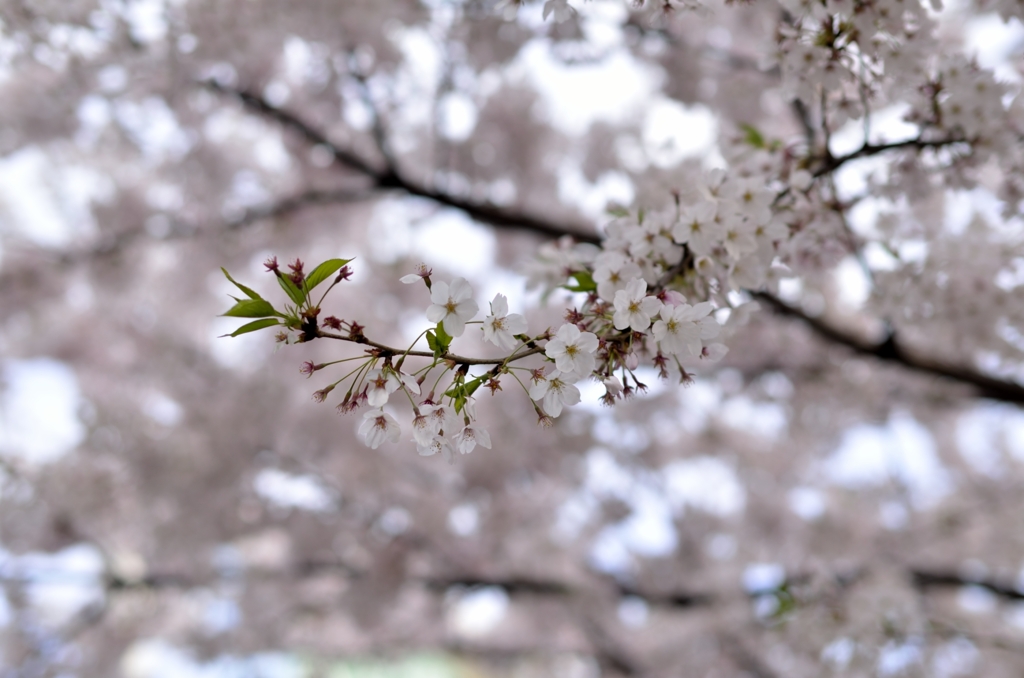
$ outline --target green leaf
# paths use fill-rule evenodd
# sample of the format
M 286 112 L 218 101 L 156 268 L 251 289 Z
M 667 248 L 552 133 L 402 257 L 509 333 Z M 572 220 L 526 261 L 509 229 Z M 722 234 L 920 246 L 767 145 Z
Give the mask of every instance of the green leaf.
M 580 271 L 571 273 L 571 277 L 577 281 L 577 285 L 571 285 L 567 284 L 562 286 L 567 290 L 575 292 L 587 292 L 596 291 L 597 286 L 591 275 L 588 271 Z
M 749 124 L 741 124 L 740 126 L 744 133 L 744 142 L 753 147 L 761 149 L 766 148 L 767 145 L 764 137 L 760 131 L 755 127 Z
M 222 267 L 221 269 L 227 279 L 247 295 L 250 299 L 257 300 L 262 299 L 259 294 L 254 291 L 250 288 L 239 283 L 233 279 L 226 269 Z
M 304 281 L 303 289 L 307 295 L 318 285 L 331 276 L 345 265 L 353 259 L 330 259 L 320 264 L 311 271 Z
M 459 395 L 455 400 L 455 411 L 457 414 L 461 412 L 466 403 L 467 399 L 464 395 Z
M 434 333 L 427 330 L 426 337 L 429 349 L 434 352 L 435 356 L 438 356 L 440 353 L 438 349 L 438 344 L 437 339 Z
M 254 318 L 266 318 L 271 316 L 278 315 L 273 306 L 265 300 L 261 299 L 248 299 L 239 301 L 230 310 L 223 314 L 223 316 L 231 317 Z
M 436 338 L 440 352 L 442 354 L 447 352 L 452 341 L 452 337 L 447 333 L 443 325 L 443 321 L 438 323 L 436 330 Z
M 283 274 L 276 276 L 279 283 L 292 301 L 298 306 L 302 306 L 306 297 L 305 293 L 296 286 L 288 276 Z
M 472 396 L 479 387 L 484 381 L 484 377 L 482 376 L 476 378 L 465 384 L 464 388 L 464 392 L 466 396 Z
M 244 334 L 262 329 L 279 325 L 280 323 L 277 319 L 269 318 L 265 318 L 245 324 L 232 333 L 220 336 L 235 337 Z

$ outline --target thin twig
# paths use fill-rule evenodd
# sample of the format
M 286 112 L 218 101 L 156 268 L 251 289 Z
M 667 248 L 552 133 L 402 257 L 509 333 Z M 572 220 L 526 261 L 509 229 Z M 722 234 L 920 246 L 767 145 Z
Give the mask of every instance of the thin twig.
M 435 358 L 435 353 L 427 351 L 409 350 L 392 347 L 373 341 L 362 336 L 353 337 L 320 330 L 317 334 L 318 337 L 350 342 L 371 347 L 391 356 L 410 356 Z M 450 362 L 460 365 L 500 365 L 509 361 L 509 357 L 499 358 L 478 358 L 466 357 L 448 353 L 438 356 L 439 360 Z M 515 354 L 512 360 L 517 360 L 543 352 L 547 349 L 540 346 Z

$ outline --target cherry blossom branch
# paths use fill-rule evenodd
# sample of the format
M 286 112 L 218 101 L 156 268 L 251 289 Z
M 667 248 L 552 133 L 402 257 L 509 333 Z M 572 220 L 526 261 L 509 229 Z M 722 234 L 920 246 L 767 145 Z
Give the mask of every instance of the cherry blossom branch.
M 492 206 L 467 200 L 417 185 L 403 178 L 395 169 L 377 170 L 358 157 L 336 146 L 321 132 L 294 114 L 272 107 L 260 97 L 247 91 L 208 81 L 206 85 L 219 92 L 234 96 L 253 111 L 276 120 L 284 126 L 294 130 L 310 142 L 328 148 L 339 163 L 364 175 L 379 189 L 395 189 L 461 210 L 472 218 L 500 229 L 522 230 L 552 237 L 569 236 L 580 242 L 599 244 L 601 238 L 594 233 L 539 218 L 498 209 Z M 831 342 L 848 347 L 858 353 L 894 363 L 923 374 L 938 376 L 975 387 L 982 396 L 1005 402 L 1024 403 L 1024 386 L 984 375 L 972 369 L 951 365 L 920 355 L 908 353 L 897 344 L 893 335 L 877 345 L 807 315 L 767 292 L 755 292 L 754 296 L 767 304 L 779 314 L 801 320 L 821 337 Z M 853 160 L 908 148 L 914 149 L 939 148 L 969 141 L 960 137 L 935 140 L 914 139 L 882 144 L 866 144 L 851 153 L 835 157 L 827 156 L 824 165 L 815 172 L 816 177 L 833 171 Z

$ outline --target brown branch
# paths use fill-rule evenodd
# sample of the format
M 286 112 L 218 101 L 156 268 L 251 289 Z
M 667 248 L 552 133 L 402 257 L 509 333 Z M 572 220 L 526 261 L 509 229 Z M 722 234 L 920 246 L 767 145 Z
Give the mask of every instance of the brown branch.
M 756 678 L 776 678 L 776 673 L 772 670 L 736 636 L 732 634 L 727 633 L 719 635 L 719 640 L 727 656 L 746 674 Z
M 572 227 L 554 223 L 539 217 L 506 211 L 491 204 L 468 200 L 421 185 L 409 179 L 395 167 L 376 168 L 359 156 L 332 143 L 326 135 L 294 114 L 272 106 L 259 96 L 245 90 L 232 88 L 211 80 L 203 83 L 218 92 L 234 96 L 245 106 L 253 111 L 276 121 L 283 126 L 296 132 L 310 143 L 327 148 L 339 164 L 355 171 L 371 181 L 374 188 L 381 190 L 400 190 L 410 195 L 427 199 L 439 204 L 460 210 L 476 220 L 496 227 L 527 231 L 553 238 L 569 235 L 581 242 L 599 243 L 600 239 L 598 235 L 582 226 Z
M 374 197 L 373 192 L 363 191 L 354 191 L 345 189 L 335 190 L 319 190 L 313 189 L 262 207 L 255 207 L 247 210 L 242 216 L 228 223 L 228 228 L 232 229 L 241 228 L 259 220 L 283 216 L 313 206 L 359 202 L 369 200 Z
M 247 108 L 275 121 L 284 127 L 297 133 L 314 146 L 319 145 L 329 150 L 336 162 L 363 175 L 379 180 L 384 178 L 384 173 L 372 166 L 359 156 L 341 148 L 330 142 L 324 134 L 292 114 L 271 105 L 263 98 L 248 91 L 231 87 L 212 79 L 202 82 L 205 86 L 217 92 L 235 97 Z
M 822 338 L 850 349 L 856 353 L 900 365 L 907 369 L 931 376 L 941 377 L 974 387 L 981 396 L 995 400 L 1019 404 L 1024 403 L 1024 386 L 1016 383 L 997 379 L 963 367 L 947 364 L 935 359 L 909 352 L 897 343 L 895 335 L 891 334 L 881 342 L 870 342 L 831 325 L 821 319 L 809 316 L 801 310 L 782 301 L 773 295 L 763 292 L 752 293 L 756 299 L 764 302 L 778 314 L 800 320 Z
M 965 577 L 952 571 L 930 570 L 913 568 L 908 572 L 914 588 L 922 591 L 932 588 L 955 588 L 969 586 L 975 586 L 986 590 L 1004 599 L 1015 601 L 1024 600 L 1024 592 L 1015 586 L 990 579 L 973 579 Z
M 579 620 L 579 625 L 591 647 L 592 652 L 600 665 L 606 669 L 625 676 L 641 676 L 646 674 L 645 670 L 596 622 L 589 615 L 583 614 Z
M 835 171 L 847 163 L 856 159 L 873 156 L 901 149 L 912 149 L 919 150 L 941 148 L 957 144 L 969 144 L 970 141 L 962 137 L 952 137 L 944 139 L 926 140 L 919 137 L 898 142 L 875 144 L 866 143 L 856 150 L 841 156 L 832 156 L 828 154 L 823 160 L 823 164 L 812 174 L 816 178 Z

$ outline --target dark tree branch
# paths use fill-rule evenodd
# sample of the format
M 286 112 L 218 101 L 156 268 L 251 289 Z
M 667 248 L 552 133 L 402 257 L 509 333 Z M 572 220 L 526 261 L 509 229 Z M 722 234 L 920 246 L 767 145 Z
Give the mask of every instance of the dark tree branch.
M 258 220 L 283 216 L 299 211 L 308 207 L 333 204 L 341 204 L 366 201 L 374 197 L 373 192 L 346 190 L 319 190 L 313 189 L 262 207 L 249 208 L 241 217 L 230 222 L 227 227 L 234 229 L 244 227 Z
M 383 115 L 372 94 L 367 76 L 358 66 L 354 52 L 349 51 L 349 74 L 358 85 L 363 100 L 372 113 L 372 132 L 374 141 L 385 162 L 387 167 L 394 169 L 398 166 L 394 156 L 391 151 Z
M 955 137 L 933 140 L 925 140 L 919 137 L 898 142 L 875 144 L 866 143 L 856 150 L 841 156 L 826 155 L 821 166 L 813 172 L 813 176 L 817 178 L 835 171 L 847 163 L 860 158 L 869 157 L 901 149 L 909 149 L 920 150 L 941 148 L 957 144 L 970 144 L 969 140 L 962 137 Z
M 608 633 L 591 618 L 584 614 L 579 621 L 579 625 L 591 646 L 594 656 L 603 667 L 624 676 L 641 676 L 647 674 L 637 661 L 628 655 Z
M 217 92 L 235 97 L 249 109 L 275 121 L 284 127 L 297 133 L 314 146 L 319 145 L 328 149 L 336 162 L 363 175 L 380 180 L 384 178 L 384 173 L 373 167 L 362 158 L 331 143 L 324 134 L 295 116 L 271 105 L 263 98 L 245 90 L 232 88 L 211 79 L 203 82 L 205 86 Z
M 794 99 L 791 104 L 794 113 L 801 125 L 809 153 L 814 151 L 816 140 L 816 131 L 811 119 L 809 110 L 801 99 Z
M 776 314 L 800 320 L 822 338 L 846 347 L 859 354 L 898 364 L 907 369 L 931 376 L 941 377 L 974 387 L 980 396 L 1010 403 L 1024 403 L 1024 386 L 1019 384 L 990 377 L 973 370 L 949 364 L 910 352 L 901 347 L 894 334 L 890 334 L 881 342 L 876 343 L 867 341 L 833 326 L 819 318 L 815 318 L 767 293 L 759 292 L 752 294 L 755 298 L 766 303 Z
M 933 588 L 957 588 L 967 586 L 974 586 L 979 587 L 1007 600 L 1015 601 L 1024 600 L 1024 593 L 1015 586 L 990 579 L 969 579 L 953 571 L 929 570 L 915 568 L 910 570 L 909 574 L 914 587 L 922 591 Z
M 721 634 L 720 641 L 727 656 L 731 658 L 740 669 L 754 678 L 776 678 L 776 674 L 753 652 L 737 637 L 731 634 Z
M 213 81 L 205 81 L 205 85 L 216 91 L 234 96 L 244 105 L 251 110 L 276 121 L 283 126 L 296 132 L 310 143 L 327 148 L 340 165 L 355 171 L 371 181 L 374 188 L 380 190 L 400 190 L 410 195 L 427 199 L 441 205 L 458 209 L 478 221 L 500 228 L 523 230 L 554 238 L 568 235 L 581 242 L 597 243 L 600 239 L 598 235 L 582 226 L 568 227 L 533 216 L 506 211 L 490 204 L 468 200 L 421 185 L 407 178 L 393 166 L 377 169 L 356 154 L 335 145 L 320 131 L 294 114 L 272 106 L 260 97 L 245 90 L 231 88 Z
M 523 230 L 551 237 L 569 236 L 581 242 L 600 243 L 600 236 L 580 228 L 571 228 L 542 218 L 514 213 L 420 186 L 402 177 L 393 167 L 377 170 L 357 156 L 332 144 L 326 136 L 294 114 L 272 107 L 257 95 L 209 81 L 205 84 L 219 92 L 234 96 L 253 111 L 271 118 L 296 131 L 311 143 L 327 147 L 339 163 L 368 177 L 377 189 L 394 189 L 460 210 L 479 221 L 501 229 Z M 821 337 L 833 343 L 845 346 L 860 354 L 895 363 L 923 374 L 941 377 L 972 386 L 984 397 L 1017 404 L 1024 403 L 1024 387 L 1019 384 L 990 377 L 968 368 L 947 364 L 937 360 L 907 352 L 897 344 L 893 335 L 880 344 L 871 343 L 810 316 L 767 293 L 757 292 L 753 296 L 765 302 L 779 314 L 801 320 Z M 825 164 L 815 173 L 818 177 L 834 170 L 853 160 L 902 149 L 916 149 L 939 148 L 969 141 L 960 137 L 938 140 L 924 140 L 919 138 L 886 144 L 866 144 L 845 156 L 826 157 Z

